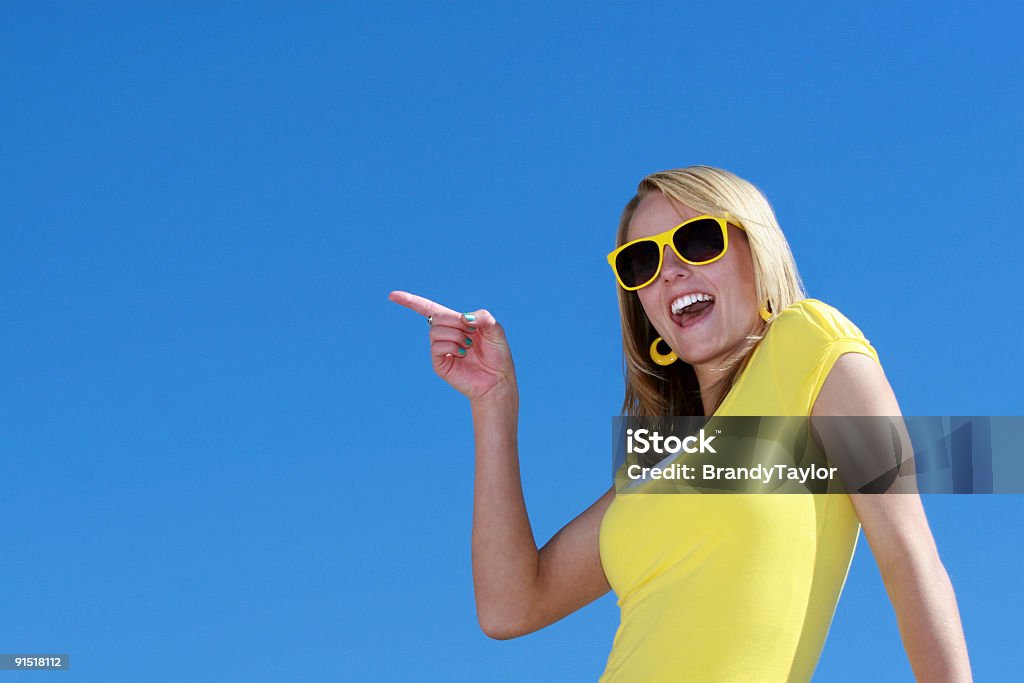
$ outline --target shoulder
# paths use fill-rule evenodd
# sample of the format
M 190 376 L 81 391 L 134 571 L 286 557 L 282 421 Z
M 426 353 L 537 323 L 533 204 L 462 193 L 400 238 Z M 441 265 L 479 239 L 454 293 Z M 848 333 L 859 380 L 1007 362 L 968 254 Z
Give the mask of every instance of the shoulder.
M 790 403 L 801 414 L 808 415 L 826 381 L 838 363 L 836 377 L 831 386 L 848 386 L 847 374 L 851 373 L 861 378 L 869 376 L 864 370 L 864 364 L 869 363 L 881 368 L 879 355 L 859 327 L 835 307 L 816 299 L 803 299 L 784 309 L 772 321 L 762 343 L 766 346 L 765 355 L 773 367 L 773 377 L 786 379 L 793 393 Z
M 794 303 L 779 313 L 770 325 L 770 331 L 774 331 L 775 336 L 801 336 L 810 337 L 825 343 L 846 339 L 862 340 L 866 343 L 870 343 L 858 327 L 845 315 L 833 306 L 817 299 L 807 298 Z
M 812 415 L 817 416 L 833 415 L 848 416 L 866 415 L 885 416 L 901 415 L 900 407 L 893 391 L 880 365 L 864 354 L 846 353 L 836 358 L 815 396 L 812 406 Z

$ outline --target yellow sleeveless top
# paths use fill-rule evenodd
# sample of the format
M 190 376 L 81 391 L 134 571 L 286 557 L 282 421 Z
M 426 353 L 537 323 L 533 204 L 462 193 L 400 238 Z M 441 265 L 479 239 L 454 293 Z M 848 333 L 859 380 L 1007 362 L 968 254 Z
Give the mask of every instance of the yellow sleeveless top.
M 600 683 L 654 683 L 663 681 L 791 683 L 809 681 L 818 662 L 853 556 L 861 526 L 847 494 L 662 494 L 618 493 L 607 510 L 600 528 L 600 555 L 606 577 L 617 596 L 622 618 Z M 861 331 L 835 308 L 815 299 L 804 299 L 785 309 L 776 317 L 715 416 L 808 416 L 833 363 L 843 354 L 853 352 L 879 357 Z

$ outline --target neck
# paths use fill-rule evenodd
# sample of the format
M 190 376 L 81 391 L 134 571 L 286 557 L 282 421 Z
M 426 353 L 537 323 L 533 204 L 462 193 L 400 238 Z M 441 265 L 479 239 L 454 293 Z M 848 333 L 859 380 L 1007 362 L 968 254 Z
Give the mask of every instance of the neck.
M 720 372 L 716 372 L 715 369 L 721 367 L 721 363 L 717 360 L 694 367 L 700 389 L 700 393 L 703 406 L 704 416 L 710 416 L 718 402 L 719 397 L 721 393 L 721 386 L 716 384 L 724 375 Z
M 733 347 L 714 359 L 704 363 L 693 365 L 700 391 L 705 416 L 710 416 L 718 404 L 723 388 L 720 382 L 728 374 L 720 370 L 727 360 L 746 343 L 747 339 L 743 338 Z M 755 324 L 748 332 L 750 336 L 764 334 L 764 323 L 759 317 Z

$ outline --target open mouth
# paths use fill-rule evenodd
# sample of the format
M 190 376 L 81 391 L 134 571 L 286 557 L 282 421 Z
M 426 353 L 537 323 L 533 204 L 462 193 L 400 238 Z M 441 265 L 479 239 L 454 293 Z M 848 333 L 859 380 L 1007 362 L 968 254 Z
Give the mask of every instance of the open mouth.
M 682 327 L 688 327 L 706 318 L 711 312 L 715 303 L 714 297 L 706 293 L 695 293 L 680 297 L 672 301 L 670 314 L 673 321 Z

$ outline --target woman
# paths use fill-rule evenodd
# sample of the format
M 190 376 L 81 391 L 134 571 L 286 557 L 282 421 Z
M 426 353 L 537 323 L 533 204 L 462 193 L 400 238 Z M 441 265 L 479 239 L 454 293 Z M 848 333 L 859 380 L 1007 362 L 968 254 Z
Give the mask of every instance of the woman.
M 903 643 L 918 681 L 970 681 L 971 674 L 954 593 L 938 556 L 918 495 L 617 495 L 614 485 L 538 551 L 523 502 L 517 451 L 518 388 L 511 355 L 502 327 L 486 309 L 462 314 L 415 295 L 395 291 L 389 298 L 428 317 L 434 371 L 471 400 L 476 450 L 472 557 L 478 616 L 485 634 L 500 640 L 521 636 L 549 625 L 615 588 L 622 616 L 601 681 L 807 681 L 815 669 L 862 525 L 895 609 Z M 616 249 L 608 257 L 618 284 L 626 369 L 625 415 L 795 415 L 901 415 L 873 348 L 853 324 L 828 304 L 805 298 L 791 252 L 766 199 L 753 185 L 724 170 L 698 166 L 651 174 L 643 180 L 621 216 Z

